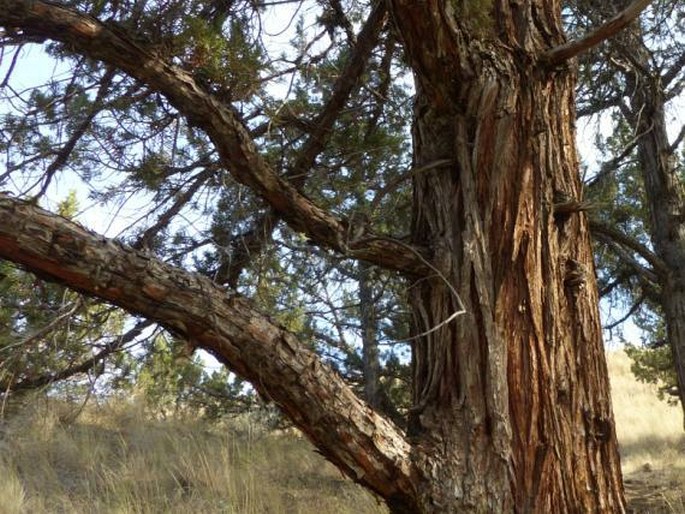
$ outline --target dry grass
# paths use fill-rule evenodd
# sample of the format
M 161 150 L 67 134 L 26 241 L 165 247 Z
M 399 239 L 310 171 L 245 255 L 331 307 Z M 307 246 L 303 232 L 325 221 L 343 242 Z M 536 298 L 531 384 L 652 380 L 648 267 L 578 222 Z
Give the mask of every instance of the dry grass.
M 259 424 L 247 418 L 220 425 L 212 426 L 193 420 L 152 421 L 133 405 L 120 403 L 88 407 L 75 422 L 63 422 L 73 418 L 73 408 L 59 403 L 34 402 L 0 422 L 0 514 L 67 514 L 244 513 L 324 514 L 329 513 L 383 513 L 387 511 L 374 497 L 342 477 L 338 471 L 319 456 L 306 441 L 290 435 L 276 436 L 268 434 Z M 683 432 L 681 411 L 658 400 L 650 386 L 637 383 L 630 372 L 628 358 L 619 351 L 609 355 L 615 410 L 628 496 L 632 512 L 685 514 L 685 436 Z
M 683 412 L 680 406 L 671 406 L 657 399 L 654 386 L 637 382 L 630 371 L 630 360 L 621 350 L 608 353 L 608 360 L 615 417 L 627 495 L 632 511 L 638 513 L 670 513 L 685 514 L 685 433 L 683 429 Z
M 5 424 L 0 439 L 0 514 L 109 513 L 113 514 L 202 513 L 380 513 L 386 511 L 373 496 L 341 476 L 340 472 L 314 452 L 309 444 L 294 436 L 275 437 L 255 428 L 258 424 L 244 420 L 228 425 L 211 426 L 187 420 L 161 421 L 150 420 L 134 407 L 121 405 L 87 409 L 76 423 L 62 424 L 64 405 L 31 405 Z

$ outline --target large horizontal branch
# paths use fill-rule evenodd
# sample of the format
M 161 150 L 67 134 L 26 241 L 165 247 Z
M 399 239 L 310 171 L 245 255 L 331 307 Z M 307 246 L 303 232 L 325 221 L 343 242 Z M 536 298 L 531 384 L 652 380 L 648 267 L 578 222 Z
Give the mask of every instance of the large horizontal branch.
M 618 33 L 638 17 L 641 12 L 651 3 L 651 0 L 636 0 L 613 18 L 604 24 L 580 38 L 554 48 L 544 53 L 540 58 L 541 63 L 548 66 L 555 66 L 584 52 Z
M 189 73 L 166 62 L 113 23 L 105 24 L 90 16 L 54 3 L 37 0 L 0 0 L 0 23 L 8 34 L 15 33 L 55 40 L 66 44 L 71 50 L 114 66 L 166 96 L 172 105 L 194 125 L 205 131 L 215 146 L 224 165 L 237 181 L 249 187 L 275 209 L 292 228 L 305 234 L 315 243 L 342 253 L 350 257 L 362 259 L 386 268 L 417 274 L 427 271 L 419 258 L 405 247 L 388 239 L 378 240 L 372 245 L 349 246 L 349 226 L 315 204 L 269 167 L 258 151 L 248 131 L 232 108 L 224 104 L 200 86 Z
M 237 295 L 230 295 L 205 277 L 169 265 L 115 241 L 93 234 L 73 222 L 0 193 L 0 258 L 12 261 L 44 278 L 115 304 L 132 313 L 146 317 L 211 353 L 235 372 L 250 381 L 258 391 L 273 400 L 328 458 L 354 479 L 387 498 L 394 498 L 411 506 L 414 496 L 409 475 L 409 446 L 397 427 L 367 406 L 345 383 L 340 376 L 325 365 L 292 334 L 271 321 L 252 307 L 249 301 Z

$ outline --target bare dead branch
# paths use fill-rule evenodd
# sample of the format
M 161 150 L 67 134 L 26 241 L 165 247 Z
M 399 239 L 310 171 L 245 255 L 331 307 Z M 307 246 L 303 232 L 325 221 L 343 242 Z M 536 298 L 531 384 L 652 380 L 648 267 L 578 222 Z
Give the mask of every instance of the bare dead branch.
M 651 0 L 635 0 L 629 6 L 603 25 L 592 31 L 580 38 L 554 48 L 541 55 L 539 61 L 545 66 L 553 67 L 584 52 L 616 34 L 636 19 L 639 15 L 651 2 Z
M 600 166 L 600 168 L 596 175 L 583 187 L 591 189 L 602 181 L 606 177 L 618 169 L 621 165 L 624 159 L 630 155 L 639 142 L 640 138 L 646 134 L 638 134 L 629 142 L 625 146 L 620 154 L 607 161 L 603 162 Z
M 202 172 L 198 173 L 193 182 L 187 190 L 182 193 L 175 195 L 175 201 L 171 207 L 161 215 L 155 223 L 151 226 L 141 235 L 133 246 L 137 249 L 141 249 L 149 246 L 156 235 L 169 224 L 173 217 L 177 215 L 186 204 L 191 201 L 194 195 L 217 170 L 212 166 L 207 166 Z
M 154 322 L 147 320 L 143 320 L 138 323 L 132 328 L 111 343 L 105 346 L 101 351 L 89 358 L 79 363 L 59 371 L 25 379 L 15 383 L 8 382 L 6 383 L 0 383 L 0 388 L 7 391 L 22 391 L 40 388 L 72 377 L 78 374 L 87 373 L 102 362 L 106 357 L 119 350 L 139 336 L 145 328 L 151 326 Z
M 657 284 L 661 282 L 668 272 L 665 263 L 658 257 L 643 245 L 618 230 L 614 229 L 603 223 L 594 220 L 590 220 L 590 229 L 593 236 L 611 246 L 614 251 L 620 256 L 623 261 L 634 269 L 639 274 L 643 276 L 648 280 Z M 648 262 L 652 267 L 651 269 L 644 266 L 637 261 L 634 256 L 627 251 L 628 249 L 633 251 Z
M 630 317 L 637 311 L 646 299 L 647 294 L 642 293 L 627 312 L 624 316 L 604 327 L 604 329 L 610 331 L 627 320 Z
M 624 233 L 596 219 L 590 218 L 589 221 L 590 229 L 593 235 L 600 235 L 609 240 L 633 251 L 646 261 L 652 266 L 653 271 L 660 279 L 668 275 L 668 267 L 661 259 L 645 246 Z M 656 282 L 660 280 L 651 279 Z

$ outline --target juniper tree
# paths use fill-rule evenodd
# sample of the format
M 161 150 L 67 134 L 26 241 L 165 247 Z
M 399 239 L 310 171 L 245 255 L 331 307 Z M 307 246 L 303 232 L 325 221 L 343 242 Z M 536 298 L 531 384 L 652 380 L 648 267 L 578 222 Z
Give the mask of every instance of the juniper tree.
M 78 70 L 74 83 L 47 85 L 58 91 L 42 99 L 46 115 L 55 116 L 76 97 L 89 104 L 65 139 L 52 148 L 33 126 L 23 128 L 24 141 L 7 141 L 14 150 L 50 160 L 60 156 L 80 173 L 99 173 L 106 166 L 152 197 L 161 212 L 129 246 L 94 234 L 28 203 L 4 194 L 0 200 L 0 255 L 38 274 L 152 320 L 212 354 L 270 399 L 346 474 L 382 497 L 394 512 L 623 511 L 624 500 L 601 336 L 588 223 L 582 210 L 568 208 L 581 196 L 574 128 L 574 56 L 618 32 L 649 3 L 639 0 L 586 36 L 567 42 L 559 2 L 429 2 L 316 3 L 320 29 L 295 57 L 271 55 L 259 22 L 265 8 L 279 13 L 283 7 L 244 2 L 200 4 L 190 2 L 89 4 L 2 0 L 0 18 L 5 45 L 50 41 L 50 54 Z M 221 284 L 237 284 L 250 258 L 272 248 L 270 258 L 281 258 L 279 243 L 297 236 L 341 259 L 360 261 L 403 276 L 411 318 L 412 392 L 406 432 L 368 405 L 312 349 L 308 333 L 302 337 L 258 310 L 248 288 L 240 293 Z M 401 41 L 402 59 L 388 69 L 393 75 L 407 65 L 413 74 L 412 141 L 410 224 L 408 238 L 391 222 L 358 224 L 352 197 L 320 190 L 322 173 L 344 179 L 353 167 L 324 168 L 319 160 L 346 126 L 339 122 L 350 105 L 363 120 L 373 115 L 375 104 L 393 100 L 374 89 L 361 106 L 356 101 L 372 82 L 363 74 L 392 50 L 383 41 Z M 296 97 L 280 98 L 265 85 L 272 77 L 309 74 L 344 56 L 333 89 L 311 91 L 306 103 L 319 102 L 315 116 L 299 118 Z M 160 238 L 170 219 L 193 204 L 225 218 L 232 228 L 208 238 L 186 232 Z M 58 169 L 28 158 L 7 163 L 12 173 L 39 174 L 41 197 Z M 205 245 L 227 258 L 212 275 L 198 273 L 197 252 Z M 389 195 L 394 193 L 390 179 L 379 184 Z M 104 112 L 112 119 L 89 127 Z

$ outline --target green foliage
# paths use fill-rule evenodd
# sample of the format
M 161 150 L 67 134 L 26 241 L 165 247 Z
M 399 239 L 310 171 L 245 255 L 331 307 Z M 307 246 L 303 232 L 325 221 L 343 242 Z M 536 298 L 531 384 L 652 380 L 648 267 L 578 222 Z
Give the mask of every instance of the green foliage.
M 673 404 L 678 404 L 678 397 L 672 393 L 677 389 L 677 379 L 674 366 L 672 350 L 669 346 L 663 344 L 659 346 L 649 346 L 641 348 L 633 345 L 627 345 L 625 351 L 632 361 L 631 370 L 638 380 L 642 382 L 657 385 L 658 397 Z
M 50 382 L 50 377 L 56 372 L 67 369 L 90 358 L 94 344 L 105 337 L 115 335 L 121 331 L 123 316 L 109 306 L 86 300 L 75 293 L 53 284 L 46 283 L 4 261 L 0 261 L 0 383 L 5 391 L 33 383 L 37 386 L 47 386 Z M 88 386 L 88 382 L 83 382 L 84 374 L 80 373 L 69 387 L 75 393 Z M 92 370 L 97 376 L 98 368 Z
M 67 219 L 71 219 L 75 217 L 78 211 L 78 201 L 76 193 L 74 190 L 70 190 L 66 198 L 58 205 L 57 210 L 57 214 Z
M 201 2 L 194 0 L 173 0 L 161 3 L 142 0 L 130 4 L 82 1 L 77 6 L 122 31 L 161 60 L 185 70 L 200 87 L 234 109 L 270 166 L 297 182 L 305 195 L 342 218 L 366 220 L 377 234 L 404 239 L 409 232 L 411 196 L 411 149 L 408 142 L 411 113 L 411 81 L 399 58 L 400 48 L 392 31 L 384 31 L 351 97 L 341 107 L 334 125 L 322 134 L 328 141 L 311 166 L 296 171 L 294 167 L 318 127 L 320 113 L 330 100 L 355 46 L 351 37 L 368 14 L 368 4 L 343 1 L 344 17 L 329 5 L 311 2 L 321 16 L 296 14 L 290 44 L 268 45 L 267 22 L 287 6 L 257 6 L 253 1 Z M 131 223 L 119 228 L 123 242 L 138 243 L 142 234 L 159 222 L 158 230 L 145 241 L 145 249 L 162 259 L 212 278 L 238 258 L 265 209 L 262 201 L 231 179 L 209 138 L 180 115 L 166 97 L 124 74 L 75 54 L 69 47 L 52 44 L 45 51 L 59 63 L 54 77 L 34 86 L 18 101 L 6 102 L 0 150 L 9 171 L 0 180 L 22 184 L 26 194 L 36 195 L 46 181 L 45 170 L 52 165 L 52 186 L 77 183 L 79 197 L 88 194 L 87 213 L 123 212 Z M 300 339 L 361 389 L 363 382 L 358 275 L 354 264 L 337 259 L 280 224 L 265 245 L 255 251 L 252 246 L 235 287 L 279 323 L 298 334 Z M 150 329 L 107 358 L 96 387 L 98 394 L 135 393 L 145 398 L 147 407 L 158 416 L 185 411 L 215 418 L 252 408 L 257 400 L 249 387 L 225 371 L 208 372 L 199 358 L 181 358 L 183 344 L 169 335 Z M 69 331 L 41 343 L 22 361 L 21 352 L 3 364 L 21 379 L 77 362 L 117 341 L 134 323 L 113 308 L 88 302 L 76 316 L 67 316 Z M 406 293 L 402 279 L 394 274 L 374 273 L 372 286 L 381 370 L 380 386 L 401 411 L 408 405 L 408 345 L 393 343 L 408 336 L 408 316 L 400 306 Z M 8 295 L 25 298 L 20 305 L 3 305 L 8 316 L 24 316 L 15 325 L 12 340 L 35 332 L 82 299 L 56 286 L 48 285 L 17 270 L 11 270 Z M 74 193 L 59 212 L 86 224 L 92 220 L 79 217 Z M 50 291 L 49 308 L 37 296 L 41 290 Z M 475 4 L 465 7 L 478 20 Z M 85 333 L 85 322 L 93 325 L 91 332 Z M 66 156 L 63 162 L 55 158 L 62 151 Z
M 151 191 L 157 191 L 169 172 L 167 170 L 170 163 L 169 157 L 163 154 L 153 151 L 142 157 L 137 168 L 132 171 L 136 180 L 140 181 L 140 184 Z
M 63 287 L 45 282 L 5 261 L 0 261 L 0 384 L 3 392 L 19 389 L 49 386 L 55 374 L 73 368 L 90 357 L 97 343 L 107 337 L 114 337 L 122 331 L 124 318 L 121 312 L 107 305 L 89 300 Z M 69 373 L 64 378 L 77 379 L 57 385 L 63 394 L 81 394 L 89 389 L 90 383 L 84 380 L 84 373 L 90 373 L 91 380 L 104 371 L 101 363 L 95 363 L 92 367 L 74 375 Z M 78 207 L 75 191 L 71 191 L 57 207 L 57 213 L 70 219 L 77 213 Z
M 640 379 L 660 385 L 660 391 L 672 390 L 675 385 L 674 376 L 666 370 L 673 357 L 663 346 L 666 336 L 663 314 L 665 277 L 644 258 L 646 252 L 660 253 L 664 248 L 654 248 L 664 227 L 655 226 L 649 208 L 660 209 L 663 198 L 648 197 L 643 177 L 661 175 L 663 170 L 642 168 L 651 165 L 648 154 L 660 153 L 661 162 L 671 159 L 682 169 L 682 156 L 675 152 L 677 145 L 648 149 L 644 144 L 678 119 L 667 114 L 663 121 L 656 113 L 673 111 L 673 86 L 652 78 L 680 72 L 683 9 L 670 2 L 658 1 L 653 3 L 630 29 L 598 47 L 579 59 L 578 112 L 593 118 L 585 128 L 596 133 L 595 146 L 604 162 L 587 181 L 584 195 L 596 208 L 590 213 L 594 218 L 633 242 L 628 244 L 616 237 L 595 237 L 595 256 L 599 284 L 604 306 L 610 310 L 609 326 L 620 333 L 622 320 L 629 317 L 642 332 L 643 346 L 639 347 L 630 340 L 629 354 L 635 361 L 633 369 Z M 571 33 L 582 34 L 616 13 L 617 4 L 580 1 L 569 3 L 568 23 Z M 649 118 L 647 130 L 640 124 Z
M 242 381 L 223 369 L 209 373 L 205 371 L 203 362 L 198 355 L 188 357 L 186 342 L 161 334 L 146 342 L 144 356 L 139 365 L 136 375 L 132 377 L 130 387 L 135 394 L 142 398 L 148 412 L 164 418 L 181 415 L 216 420 L 227 415 L 248 411 L 259 403 L 253 391 Z
M 241 100 L 250 98 L 260 87 L 259 73 L 265 69 L 263 53 L 258 46 L 250 41 L 246 28 L 250 25 L 241 19 L 232 20 L 228 25 L 228 34 L 208 21 L 198 17 L 190 17 L 185 20 L 187 27 L 180 36 L 180 40 L 187 48 L 186 64 L 200 80 L 216 92 L 226 93 L 231 100 Z

